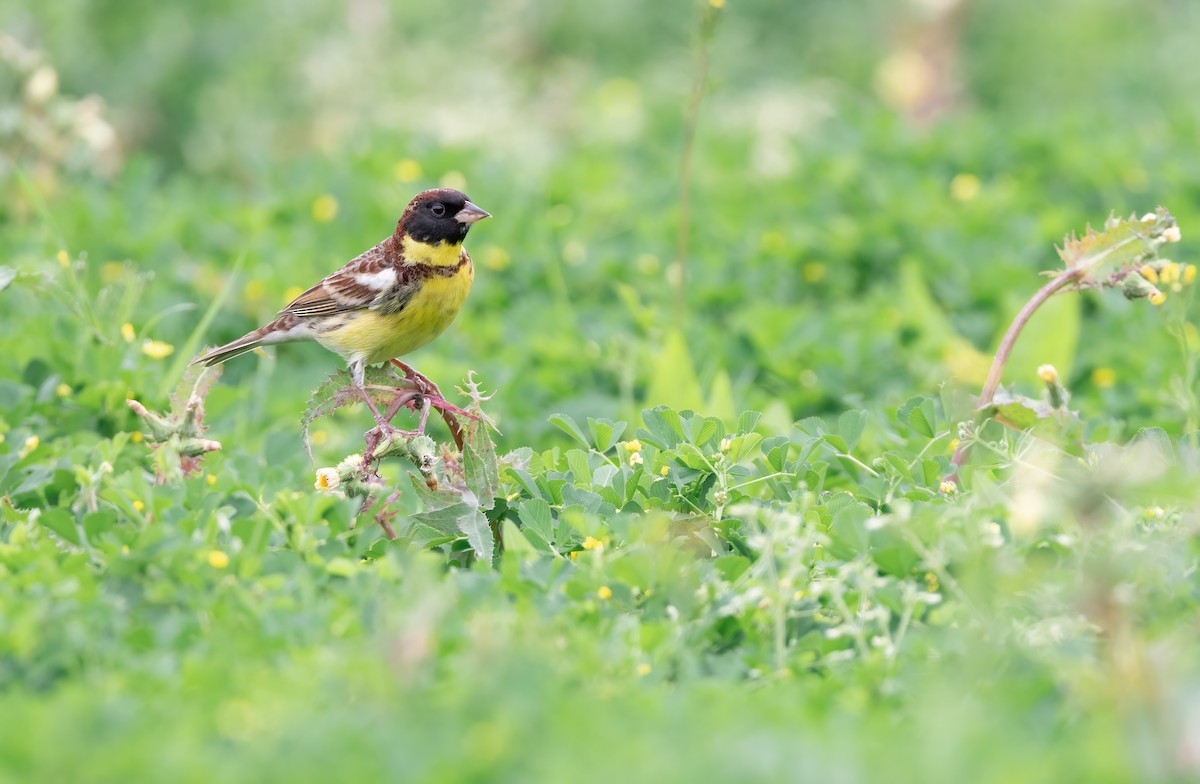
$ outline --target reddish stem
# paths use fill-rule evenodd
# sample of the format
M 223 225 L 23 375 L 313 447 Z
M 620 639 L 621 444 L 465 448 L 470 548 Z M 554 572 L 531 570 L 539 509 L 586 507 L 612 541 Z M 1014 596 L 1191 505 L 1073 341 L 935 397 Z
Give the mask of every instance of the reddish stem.
M 1062 272 L 1042 287 L 1026 304 L 1017 315 L 1005 334 L 997 351 L 988 375 L 977 401 L 977 409 L 983 409 L 991 403 L 1000 384 L 1003 372 L 1015 344 L 1022 331 L 1037 309 L 1053 295 L 1069 284 L 1075 282 L 1085 274 L 1086 270 L 1082 268 L 1071 268 Z M 954 467 L 953 472 L 946 477 L 946 481 L 958 482 L 958 469 L 964 465 L 970 453 L 971 443 L 965 442 L 958 445 L 951 461 Z

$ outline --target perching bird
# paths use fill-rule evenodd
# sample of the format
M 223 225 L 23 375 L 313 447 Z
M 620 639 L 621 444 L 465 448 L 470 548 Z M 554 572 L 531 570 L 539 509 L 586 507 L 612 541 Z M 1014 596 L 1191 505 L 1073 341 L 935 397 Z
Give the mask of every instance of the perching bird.
M 433 189 L 418 194 L 403 212 L 393 234 L 296 298 L 272 322 L 194 360 L 212 366 L 264 345 L 301 340 L 314 340 L 347 360 L 353 380 L 383 431 L 390 427 L 368 396 L 364 384 L 365 365 L 386 362 L 420 348 L 441 334 L 456 317 L 471 287 L 474 275 L 473 264 L 462 244 L 472 224 L 491 216 L 455 189 Z

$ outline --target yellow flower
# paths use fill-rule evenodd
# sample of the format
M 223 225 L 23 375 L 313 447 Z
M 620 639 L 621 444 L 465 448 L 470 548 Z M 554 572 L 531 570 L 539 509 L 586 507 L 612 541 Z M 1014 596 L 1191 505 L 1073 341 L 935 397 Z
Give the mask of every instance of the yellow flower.
M 67 383 L 60 383 L 55 390 L 57 396 L 66 398 L 72 394 L 72 388 Z
M 1059 378 L 1057 371 L 1052 365 L 1046 364 L 1039 367 L 1037 371 L 1038 377 L 1044 382 L 1048 384 L 1054 384 L 1058 382 Z
M 320 446 L 328 442 L 328 433 L 323 430 L 315 430 L 311 433 L 310 440 L 313 445 Z
M 722 9 L 725 4 L 725 0 L 709 0 L 709 5 L 715 9 Z
M 66 268 L 70 266 L 70 260 L 68 255 L 65 250 L 59 250 L 56 257 L 61 267 Z
M 214 474 L 210 474 L 206 476 L 206 482 L 209 487 L 214 486 L 217 482 L 217 478 Z
M 246 285 L 244 289 L 244 296 L 247 301 L 252 302 L 256 302 L 262 299 L 266 291 L 266 285 L 260 280 L 251 280 Z
M 597 594 L 601 600 L 610 600 L 613 594 L 612 589 L 607 586 L 602 586 L 598 589 Z
M 624 448 L 629 452 L 637 452 L 641 451 L 642 447 L 641 443 L 638 439 L 634 439 L 625 443 Z
M 120 331 L 122 337 L 126 343 L 132 343 L 135 338 L 135 331 L 133 325 L 128 322 L 121 325 Z
M 465 190 L 467 186 L 467 182 L 465 176 L 460 172 L 452 170 L 445 173 L 439 183 L 442 188 L 449 188 L 461 191 Z
M 156 340 L 146 339 L 142 345 L 142 352 L 147 356 L 153 359 L 162 360 L 174 352 L 174 346 L 165 342 Z
M 1149 296 L 1149 301 L 1156 306 L 1164 303 L 1166 299 L 1166 294 L 1160 291 L 1156 291 Z
M 1180 277 L 1180 265 L 1172 261 L 1167 261 L 1159 272 L 1160 281 L 1166 284 L 1170 284 L 1176 282 Z
M 208 562 L 210 566 L 216 569 L 224 569 L 228 567 L 230 560 L 227 554 L 219 550 L 211 550 L 208 555 Z
M 643 464 L 644 460 L 639 452 L 635 452 L 630 455 L 629 460 L 630 466 L 635 466 Z
M 140 513 L 144 510 L 145 506 L 144 502 L 139 499 L 135 499 L 132 503 L 133 508 Z
M 1106 367 L 1098 367 L 1092 371 L 1091 377 L 1092 383 L 1099 388 L 1108 388 L 1114 386 L 1116 379 L 1116 373 L 1112 368 Z
M 318 470 L 316 475 L 315 488 L 324 491 L 333 491 L 341 482 L 341 478 L 339 473 L 336 468 L 325 467 Z
M 409 159 L 403 159 L 396 164 L 394 168 L 394 175 L 397 180 L 402 183 L 406 183 L 414 181 L 420 178 L 423 172 L 421 165 L 416 161 Z
M 1182 277 L 1183 283 L 1189 285 L 1193 283 L 1196 277 L 1197 269 L 1195 265 L 1189 265 L 1191 264 L 1185 266 Z
M 1158 274 L 1154 267 L 1148 264 L 1144 264 L 1139 270 L 1140 274 L 1148 281 L 1152 283 L 1157 283 L 1159 279 Z
M 110 261 L 103 264 L 101 268 L 101 277 L 104 282 L 110 284 L 117 282 L 124 276 L 126 268 L 125 263 L 114 261 Z
M 959 446 L 960 440 L 956 438 L 951 440 L 948 444 L 948 450 L 952 452 Z
M 40 438 L 36 435 L 32 435 L 27 437 L 24 443 L 24 452 L 27 454 L 37 449 L 40 444 Z
M 508 268 L 511 263 L 511 256 L 503 247 L 492 245 L 484 248 L 481 259 L 482 264 L 489 269 L 500 271 Z
M 825 276 L 826 272 L 826 268 L 824 264 L 819 262 L 809 262 L 803 266 L 803 277 L 806 283 L 819 283 Z
M 638 675 L 644 677 L 648 675 L 652 670 L 651 666 L 647 663 L 643 662 L 638 664 L 636 670 Z M 723 3 L 723 0 L 719 1 Z
M 937 576 L 932 572 L 926 572 L 924 578 L 926 585 L 927 591 L 931 593 L 937 592 L 940 586 Z
M 939 488 L 939 492 L 945 495 L 953 494 L 957 489 L 956 483 L 949 480 L 945 480 L 940 483 Z
M 320 196 L 313 202 L 311 210 L 313 219 L 321 223 L 327 223 L 331 221 L 336 217 L 338 210 L 338 201 L 331 195 L 325 194 Z
M 585 550 L 600 549 L 604 547 L 603 541 L 588 535 L 585 539 L 582 545 Z
M 981 184 L 979 178 L 972 174 L 966 173 L 962 173 L 955 176 L 950 183 L 950 194 L 953 199 L 960 202 L 966 202 L 972 200 L 977 197 L 981 189 Z
M 140 431 L 134 431 L 131 435 L 131 441 L 134 443 L 140 443 L 143 441 L 144 437 L 143 433 Z
M 665 465 L 660 469 L 660 475 L 664 477 L 668 476 L 669 472 L 669 466 Z
M 723 438 L 719 445 L 719 450 L 723 453 L 727 453 L 731 448 L 731 442 L 729 438 Z

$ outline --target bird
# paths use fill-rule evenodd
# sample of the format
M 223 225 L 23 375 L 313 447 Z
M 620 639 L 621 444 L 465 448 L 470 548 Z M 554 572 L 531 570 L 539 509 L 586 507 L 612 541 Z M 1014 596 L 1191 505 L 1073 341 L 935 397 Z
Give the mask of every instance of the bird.
M 401 215 L 392 234 L 295 298 L 267 324 L 196 358 L 192 364 L 216 365 L 265 345 L 312 339 L 348 362 L 352 383 L 369 407 L 381 432 L 393 429 L 377 408 L 365 389 L 365 367 L 392 360 L 436 391 L 436 387 L 396 359 L 429 343 L 441 334 L 457 316 L 469 292 L 474 278 L 473 263 L 463 244 L 472 224 L 491 216 L 458 190 L 444 188 L 422 191 L 411 200 Z

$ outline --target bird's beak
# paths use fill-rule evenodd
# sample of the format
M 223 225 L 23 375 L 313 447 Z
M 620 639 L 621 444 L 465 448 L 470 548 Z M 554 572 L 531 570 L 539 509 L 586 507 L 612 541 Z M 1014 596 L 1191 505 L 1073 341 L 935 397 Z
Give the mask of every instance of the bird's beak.
M 456 221 L 468 225 L 491 216 L 491 215 L 468 200 L 462 209 L 454 216 Z

